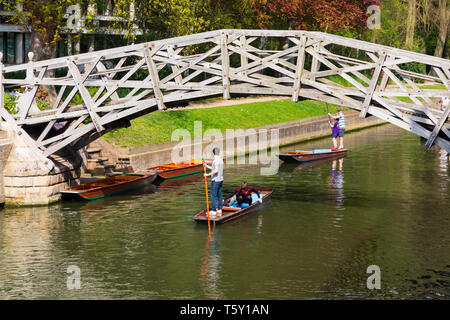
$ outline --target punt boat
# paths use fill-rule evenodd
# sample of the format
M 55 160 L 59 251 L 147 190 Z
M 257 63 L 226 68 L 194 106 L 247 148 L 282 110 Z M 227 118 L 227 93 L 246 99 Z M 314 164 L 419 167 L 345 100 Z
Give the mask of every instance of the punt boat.
M 142 171 L 146 173 L 158 173 L 158 179 L 163 181 L 168 180 L 181 179 L 190 176 L 199 174 L 204 172 L 203 164 L 203 160 L 192 160 L 190 161 L 181 162 L 175 163 L 171 163 L 163 165 L 152 167 Z M 207 165 L 211 165 L 212 161 L 207 161 Z M 211 170 L 207 169 L 208 173 Z
M 143 187 L 147 186 L 155 181 L 158 176 L 156 173 L 129 173 L 131 174 L 126 174 L 110 177 L 92 182 L 83 184 L 60 191 L 63 200 L 93 200 L 103 198 L 120 194 L 136 190 Z
M 291 152 L 287 152 L 278 154 L 278 156 L 282 161 L 289 162 L 303 162 L 319 160 L 323 159 L 330 158 L 345 156 L 348 150 L 344 149 L 336 150 L 334 151 L 330 149 L 317 149 L 313 150 L 298 150 Z
M 261 208 L 262 204 L 256 201 L 252 204 L 248 206 L 243 208 L 235 207 L 230 206 L 232 196 L 231 195 L 224 199 L 224 205 L 222 208 L 222 216 L 210 217 L 210 221 L 218 223 L 223 223 L 231 221 L 241 217 L 249 213 Z M 270 199 L 273 192 L 273 188 L 253 187 L 261 194 L 263 203 Z M 194 220 L 201 223 L 208 222 L 208 217 L 206 209 L 201 211 L 201 212 L 194 216 Z

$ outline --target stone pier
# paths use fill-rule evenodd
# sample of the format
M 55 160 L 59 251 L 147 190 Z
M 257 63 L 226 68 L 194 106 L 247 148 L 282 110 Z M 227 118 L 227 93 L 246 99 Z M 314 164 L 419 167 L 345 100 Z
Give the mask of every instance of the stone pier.
M 12 147 L 12 143 L 8 140 L 8 136 L 6 131 L 0 131 L 0 207 L 4 206 L 5 198 L 4 193 L 4 189 L 3 185 L 4 185 L 3 171 L 10 153 Z
M 3 188 L 4 202 L 8 205 L 46 205 L 60 200 L 60 191 L 71 186 L 79 184 L 79 179 L 81 172 L 81 158 L 76 154 L 64 154 L 57 156 L 52 156 L 51 160 L 55 163 L 55 167 L 50 171 L 14 131 L 10 129 L 6 123 L 2 121 L 0 129 L 6 134 L 9 141 L 10 149 L 8 153 L 4 152 L 0 153 L 0 170 L 3 175 Z

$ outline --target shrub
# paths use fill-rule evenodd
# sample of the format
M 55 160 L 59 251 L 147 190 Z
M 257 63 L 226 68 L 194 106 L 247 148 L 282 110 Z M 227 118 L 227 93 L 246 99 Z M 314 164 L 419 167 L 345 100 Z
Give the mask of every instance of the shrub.
M 17 114 L 19 110 L 17 106 L 17 103 L 18 97 L 15 91 L 11 91 L 13 92 L 9 92 L 5 93 L 4 97 L 5 103 L 5 108 L 9 113 L 13 114 Z

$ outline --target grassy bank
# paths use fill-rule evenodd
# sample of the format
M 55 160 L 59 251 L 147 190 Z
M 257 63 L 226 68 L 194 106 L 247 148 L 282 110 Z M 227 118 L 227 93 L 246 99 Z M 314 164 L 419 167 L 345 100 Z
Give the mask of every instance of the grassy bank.
M 103 137 L 108 141 L 119 147 L 136 147 L 167 142 L 171 141 L 171 135 L 174 130 L 180 128 L 187 129 L 193 137 L 194 125 L 194 121 L 202 121 L 202 127 L 203 131 L 210 129 L 218 129 L 224 132 L 226 129 L 251 128 L 311 117 L 319 116 L 327 114 L 325 103 L 307 100 L 298 103 L 294 103 L 289 99 L 259 102 L 229 106 L 225 106 L 208 108 L 177 110 L 164 112 L 153 112 L 131 121 L 131 127 L 123 129 L 114 130 Z M 336 112 L 338 106 L 328 105 L 330 112 Z

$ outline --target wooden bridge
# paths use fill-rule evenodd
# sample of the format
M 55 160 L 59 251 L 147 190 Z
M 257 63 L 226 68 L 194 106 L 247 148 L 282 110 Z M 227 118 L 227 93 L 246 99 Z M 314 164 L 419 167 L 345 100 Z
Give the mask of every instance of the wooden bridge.
M 449 108 L 442 111 L 437 103 L 441 96 L 450 96 L 450 60 L 440 58 L 319 32 L 250 30 L 219 30 L 198 34 L 36 62 L 29 56 L 31 62 L 22 65 L 6 66 L 0 65 L 0 115 L 46 165 L 50 169 L 54 166 L 51 157 L 66 148 L 79 149 L 111 129 L 126 125 L 129 120 L 149 112 L 165 109 L 169 104 L 192 99 L 220 95 L 227 99 L 233 94 L 273 94 L 291 96 L 293 101 L 303 98 L 319 100 L 359 110 L 362 118 L 371 114 L 425 138 L 427 147 L 436 144 L 450 152 Z M 19 87 L 25 89 L 16 114 L 9 113 L 5 108 L 4 93 Z M 35 107 L 38 97 L 39 88 L 53 89 L 58 95 L 51 106 L 41 109 Z M 421 73 L 406 70 L 411 63 L 428 72 Z M 427 86 L 419 86 L 417 80 L 426 81 Z M 331 81 L 339 78 L 346 81 Z

